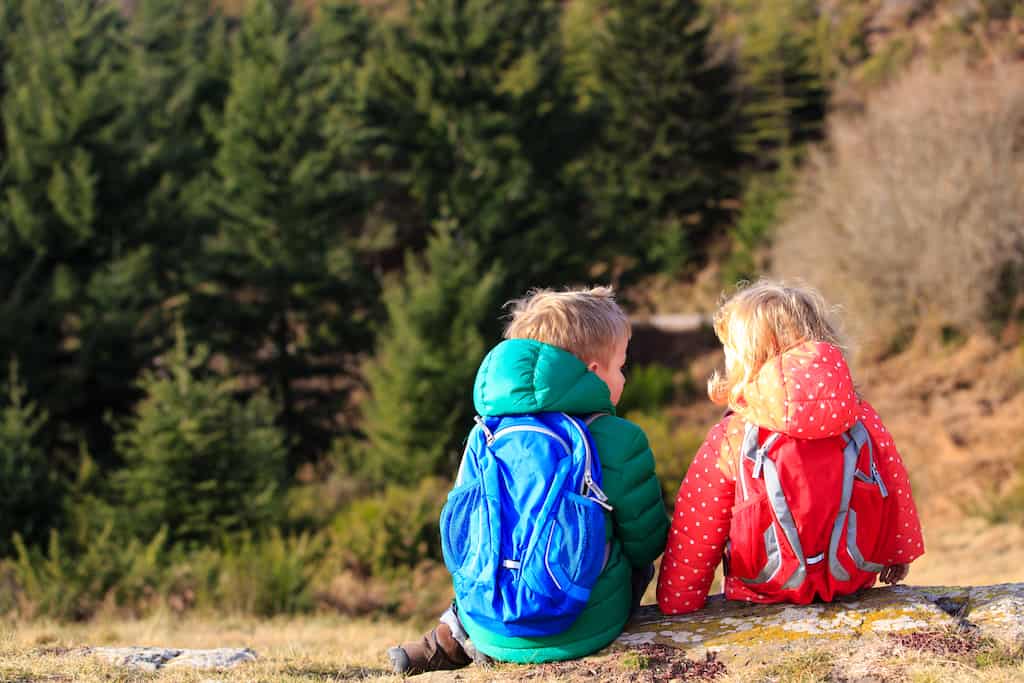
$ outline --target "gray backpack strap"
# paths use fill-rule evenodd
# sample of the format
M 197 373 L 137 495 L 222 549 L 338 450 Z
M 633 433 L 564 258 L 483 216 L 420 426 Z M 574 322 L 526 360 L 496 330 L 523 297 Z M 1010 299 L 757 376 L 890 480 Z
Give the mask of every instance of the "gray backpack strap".
M 781 587 L 785 590 L 791 590 L 800 586 L 806 578 L 808 561 L 803 551 L 796 524 L 783 491 L 776 463 L 766 456 L 781 436 L 779 432 L 774 432 L 765 440 L 764 444 L 758 445 L 759 426 L 748 423 L 745 430 L 740 467 L 741 485 L 746 499 L 747 495 L 746 469 L 742 460 L 746 459 L 754 463 L 752 477 L 763 479 L 768 501 L 772 508 L 775 518 L 795 556 L 799 564 Z M 764 540 L 768 561 L 759 576 L 749 580 L 743 579 L 746 583 L 753 584 L 764 583 L 774 576 L 781 566 L 780 540 L 774 523 L 773 524 L 765 531 Z
M 837 580 L 846 581 L 850 579 L 849 573 L 842 567 L 837 556 L 842 529 L 846 526 L 849 513 L 849 506 L 859 453 L 865 444 L 870 444 L 870 439 L 867 430 L 861 422 L 857 421 L 849 430 L 842 435 L 845 443 L 843 454 L 843 478 L 839 511 L 838 511 L 831 536 L 828 553 L 829 567 L 832 574 Z
M 758 445 L 759 426 L 754 424 L 747 423 L 742 448 L 743 457 L 753 462 L 755 466 L 751 475 L 755 478 L 760 478 L 762 474 L 764 463 L 764 459 L 781 435 L 779 432 L 772 432 L 762 445 Z
M 874 459 L 873 444 L 866 429 L 861 425 L 864 431 L 861 446 L 866 445 L 868 449 L 868 462 L 869 464 L 868 473 L 864 473 L 859 468 L 855 470 L 854 475 L 856 479 L 869 484 L 873 484 L 877 486 L 883 498 L 888 498 L 888 493 L 887 488 L 879 472 Z M 847 432 L 847 436 L 851 433 L 853 428 L 851 428 L 851 432 Z

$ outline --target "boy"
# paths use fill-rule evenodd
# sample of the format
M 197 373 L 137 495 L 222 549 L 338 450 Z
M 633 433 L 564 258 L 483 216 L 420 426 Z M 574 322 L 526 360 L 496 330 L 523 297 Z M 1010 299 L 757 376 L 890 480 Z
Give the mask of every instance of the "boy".
M 408 674 L 466 666 L 472 659 L 533 663 L 582 657 L 606 646 L 619 635 L 653 575 L 653 561 L 664 551 L 668 522 L 654 468 L 654 459 L 641 428 L 613 414 L 625 383 L 622 369 L 631 332 L 628 318 L 615 302 L 611 288 L 601 287 L 579 291 L 536 290 L 512 304 L 504 341 L 491 350 L 480 366 L 474 386 L 474 405 L 480 416 L 498 416 L 560 411 L 577 417 L 605 413 L 588 427 L 601 464 L 604 492 L 613 511 L 606 513 L 607 559 L 582 613 L 565 632 L 543 637 L 515 637 L 494 633 L 456 612 L 457 604 L 446 612 L 439 625 L 420 640 L 387 651 L 396 671 Z

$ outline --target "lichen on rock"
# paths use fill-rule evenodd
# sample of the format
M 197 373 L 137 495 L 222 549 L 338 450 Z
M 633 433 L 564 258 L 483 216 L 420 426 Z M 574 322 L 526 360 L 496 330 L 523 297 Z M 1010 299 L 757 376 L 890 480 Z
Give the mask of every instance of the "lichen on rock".
M 680 616 L 663 616 L 654 605 L 642 608 L 611 647 L 615 649 L 627 649 L 646 644 L 657 644 L 679 648 L 694 657 L 710 651 L 727 660 L 737 657 L 749 658 L 782 645 L 811 645 L 872 635 L 884 635 L 969 627 L 978 629 L 981 635 L 1011 642 L 1024 642 L 1024 583 L 974 587 L 919 587 L 901 586 L 871 589 L 833 602 L 800 606 L 784 604 L 764 605 L 724 600 L 722 595 L 712 596 L 703 610 Z

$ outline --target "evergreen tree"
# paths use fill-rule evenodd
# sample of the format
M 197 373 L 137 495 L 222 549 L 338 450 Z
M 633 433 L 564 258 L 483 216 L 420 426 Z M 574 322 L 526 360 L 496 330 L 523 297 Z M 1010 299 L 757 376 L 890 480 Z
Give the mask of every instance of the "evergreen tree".
M 40 433 L 46 425 L 47 415 L 32 402 L 26 401 L 26 391 L 18 376 L 17 364 L 11 362 L 5 403 L 0 406 L 0 558 L 12 554 L 12 539 L 15 532 L 19 533 L 28 543 L 42 542 L 49 527 L 56 522 L 54 511 L 58 509 L 54 499 L 59 493 L 56 480 L 41 447 Z
M 367 116 L 376 134 L 375 165 L 387 171 L 388 185 L 376 210 L 396 228 L 400 243 L 421 249 L 432 223 L 447 216 L 457 222 L 460 238 L 478 244 L 482 263 L 502 263 L 506 277 L 501 293 L 517 293 L 529 285 L 572 281 L 586 276 L 596 233 L 580 225 L 580 190 L 571 180 L 567 167 L 579 154 L 587 135 L 576 112 L 574 94 L 563 73 L 559 3 L 549 0 L 414 0 L 402 21 L 384 25 L 374 41 L 367 77 Z
M 9 163 L 2 209 L 7 218 L 0 241 L 0 349 L 18 356 L 26 378 L 44 400 L 57 425 L 68 419 L 96 427 L 105 408 L 118 400 L 123 386 L 130 385 L 135 349 L 120 333 L 134 321 L 138 301 L 149 293 L 131 226 L 116 220 L 120 205 L 133 200 L 122 195 L 123 121 L 118 115 L 123 89 L 124 48 L 122 16 L 108 3 L 24 0 L 17 8 L 21 25 L 5 47 L 10 56 L 4 66 L 7 90 L 2 107 Z M 85 309 L 94 298 L 110 297 L 112 321 L 96 321 Z M 104 284 L 117 281 L 128 286 L 116 292 Z
M 266 395 L 258 393 L 243 403 L 235 399 L 233 386 L 225 381 L 196 377 L 208 358 L 206 349 L 199 347 L 193 354 L 188 351 L 183 330 L 179 327 L 177 344 L 168 358 L 165 373 L 146 372 L 139 383 L 144 395 L 133 418 L 117 436 L 116 445 L 125 467 L 114 475 L 122 529 L 138 538 L 150 539 L 165 525 L 169 531 L 168 542 L 207 543 L 219 541 L 222 535 L 244 530 L 261 531 L 275 524 L 279 518 L 281 485 L 284 480 L 286 451 L 284 436 L 275 425 L 277 408 Z
M 726 62 L 710 58 L 709 25 L 703 20 L 701 5 L 693 0 L 622 0 L 609 13 L 606 30 L 596 50 L 601 92 L 607 111 L 601 138 L 591 160 L 591 200 L 598 222 L 617 235 L 618 243 L 633 245 L 627 253 L 639 258 L 638 271 L 647 273 L 653 268 L 679 269 L 705 240 L 722 215 L 721 200 L 736 197 L 737 171 L 740 160 L 736 138 L 738 109 L 732 69 Z
M 367 322 L 374 305 L 375 282 L 362 261 L 361 228 L 367 187 L 359 168 L 360 126 L 355 110 L 355 74 L 362 56 L 358 41 L 349 41 L 361 27 L 358 12 L 335 5 L 311 28 L 305 13 L 288 0 L 255 0 L 250 3 L 237 32 L 232 36 L 230 88 L 223 116 L 208 116 L 207 126 L 219 145 L 204 201 L 204 211 L 216 225 L 215 234 L 205 243 L 206 288 L 198 293 L 190 315 L 215 347 L 240 363 L 237 370 L 254 374 L 282 404 L 282 422 L 294 437 L 314 437 L 335 427 L 329 421 L 337 409 L 338 395 L 316 387 L 343 370 L 336 355 L 361 351 L 368 342 Z M 310 442 L 301 440 L 293 451 L 292 466 L 300 461 Z
M 746 122 L 741 141 L 744 150 L 761 169 L 774 169 L 803 144 L 820 136 L 828 99 L 828 90 L 822 79 L 825 67 L 819 46 L 820 6 L 815 0 L 727 0 L 719 3 L 718 14 L 724 17 L 722 33 L 736 44 L 741 74 L 743 111 Z
M 110 454 L 110 431 L 103 414 L 126 411 L 137 398 L 134 377 L 169 344 L 164 305 L 185 288 L 183 272 L 195 252 L 196 226 L 180 198 L 208 155 L 198 111 L 217 98 L 204 90 L 213 78 L 201 64 L 212 44 L 210 12 L 195 1 L 184 5 L 158 0 L 141 1 L 130 24 L 113 3 L 100 1 L 24 0 L 18 8 L 19 29 L 10 39 L 4 79 L 10 86 L 2 107 L 10 164 L 2 199 L 7 220 L 0 228 L 0 349 L 13 351 L 22 362 L 23 372 L 45 402 L 64 452 L 72 452 L 84 434 L 92 452 Z
M 363 408 L 368 442 L 363 464 L 371 480 L 380 483 L 413 484 L 430 475 L 451 476 L 457 461 L 459 444 L 464 440 L 472 414 L 472 386 L 476 370 L 486 350 L 483 321 L 496 310 L 495 296 L 502 275 L 496 265 L 485 270 L 478 248 L 461 236 L 454 221 L 441 221 L 422 258 L 408 254 L 403 278 L 391 282 L 383 293 L 389 321 L 378 336 L 375 356 L 366 369 L 370 395 Z

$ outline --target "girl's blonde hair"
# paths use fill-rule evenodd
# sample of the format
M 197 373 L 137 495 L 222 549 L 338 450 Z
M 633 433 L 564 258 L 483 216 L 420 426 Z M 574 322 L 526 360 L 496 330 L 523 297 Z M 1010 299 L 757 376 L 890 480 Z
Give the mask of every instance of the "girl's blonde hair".
M 735 405 L 744 387 L 767 361 L 802 343 L 812 341 L 829 343 L 838 347 L 845 352 L 845 347 L 837 326 L 835 311 L 814 288 L 804 285 L 791 286 L 780 282 L 763 279 L 751 285 L 742 285 L 734 294 L 723 301 L 714 317 L 714 330 L 721 343 L 732 351 L 734 358 L 724 375 L 715 372 L 708 382 L 708 393 L 712 401 L 720 405 Z
M 547 289 L 530 290 L 525 297 L 507 302 L 510 321 L 503 332 L 506 339 L 526 338 L 543 342 L 569 351 L 586 363 L 594 362 L 609 363 L 617 342 L 630 339 L 631 331 L 629 319 L 615 301 L 613 288 L 609 287 L 596 287 L 591 289 L 558 291 Z

